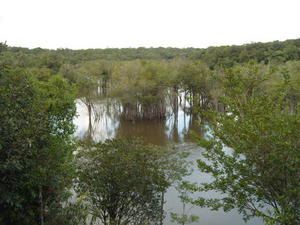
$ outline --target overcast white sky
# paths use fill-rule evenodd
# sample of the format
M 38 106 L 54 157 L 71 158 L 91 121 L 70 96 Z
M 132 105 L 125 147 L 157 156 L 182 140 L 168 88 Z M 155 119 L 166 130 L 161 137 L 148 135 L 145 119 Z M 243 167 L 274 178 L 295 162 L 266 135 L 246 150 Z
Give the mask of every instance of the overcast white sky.
M 81 48 L 132 47 L 205 47 L 209 46 L 239 44 L 262 41 L 260 42 L 300 38 L 300 0 L 0 0 L 0 42 L 7 41 L 8 45 L 12 46 L 54 48 L 70 48 L 77 49 Z

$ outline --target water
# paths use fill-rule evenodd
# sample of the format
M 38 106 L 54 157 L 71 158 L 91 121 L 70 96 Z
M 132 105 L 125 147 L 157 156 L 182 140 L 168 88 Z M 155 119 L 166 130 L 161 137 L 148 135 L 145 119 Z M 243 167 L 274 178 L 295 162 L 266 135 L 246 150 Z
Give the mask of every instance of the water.
M 201 152 L 206 151 L 196 144 L 197 136 L 210 135 L 206 132 L 203 132 L 199 127 L 195 119 L 190 115 L 184 113 L 183 106 L 179 106 L 178 115 L 177 120 L 175 116 L 170 114 L 165 121 L 158 120 L 152 121 L 145 120 L 132 122 L 121 119 L 121 113 L 122 109 L 116 102 L 104 100 L 95 102 L 92 117 L 91 124 L 89 124 L 89 117 L 87 108 L 79 99 L 77 102 L 77 111 L 78 117 L 73 121 L 77 127 L 75 135 L 79 138 L 84 138 L 90 135 L 96 141 L 103 141 L 108 138 L 121 137 L 139 137 L 143 138 L 145 142 L 158 145 L 173 145 L 177 148 L 189 151 L 191 153 L 187 160 L 191 161 L 193 173 L 184 179 L 197 183 L 208 181 L 212 178 L 209 175 L 202 173 L 197 169 L 196 160 L 201 156 Z M 196 215 L 200 217 L 199 221 L 191 224 L 210 225 L 241 225 L 245 224 L 254 225 L 263 225 L 262 219 L 254 218 L 246 223 L 242 220 L 242 216 L 235 210 L 226 213 L 222 211 L 212 211 L 206 208 L 201 208 L 194 206 L 186 205 L 187 213 Z M 164 208 L 167 212 L 164 224 L 169 225 L 176 224 L 171 222 L 170 216 L 170 212 L 182 213 L 182 204 L 178 196 L 179 194 L 174 187 L 170 187 L 165 196 L 166 202 Z M 217 197 L 218 193 L 200 193 L 196 195 L 210 195 L 210 197 Z

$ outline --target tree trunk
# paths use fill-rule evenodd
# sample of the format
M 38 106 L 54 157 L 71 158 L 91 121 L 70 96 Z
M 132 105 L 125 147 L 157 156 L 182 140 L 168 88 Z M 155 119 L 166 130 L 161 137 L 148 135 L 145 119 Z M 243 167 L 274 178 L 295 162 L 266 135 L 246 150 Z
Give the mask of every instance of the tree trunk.
M 88 114 L 89 118 L 88 131 L 88 138 L 91 139 L 92 139 L 92 117 L 91 119 L 92 115 L 91 116 L 92 112 L 92 109 L 91 104 L 88 104 Z
M 183 201 L 183 209 L 182 214 L 182 218 L 184 218 L 185 214 L 185 204 Z M 182 225 L 185 225 L 185 221 L 186 220 L 182 219 Z
M 39 187 L 39 194 L 40 210 L 40 225 L 44 225 L 44 204 L 43 200 L 42 187 Z
M 186 97 L 187 95 L 185 90 L 184 93 L 184 105 L 183 109 L 184 107 L 184 113 L 186 110 Z
M 178 113 L 178 88 L 175 86 L 173 89 L 173 109 L 175 114 Z
M 164 208 L 163 210 L 164 202 L 164 192 L 162 192 L 161 195 L 161 207 L 160 211 L 161 209 L 160 221 L 160 225 L 163 225 L 164 213 Z

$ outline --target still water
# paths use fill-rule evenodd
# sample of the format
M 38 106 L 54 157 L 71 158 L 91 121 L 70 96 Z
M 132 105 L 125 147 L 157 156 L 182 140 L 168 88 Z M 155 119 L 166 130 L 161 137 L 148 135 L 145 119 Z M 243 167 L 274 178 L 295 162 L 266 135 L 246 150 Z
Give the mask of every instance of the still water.
M 177 119 L 171 112 L 164 122 L 160 120 L 154 121 L 127 121 L 121 118 L 122 107 L 113 101 L 103 100 L 94 103 L 91 123 L 89 123 L 89 114 L 86 106 L 79 99 L 77 102 L 77 117 L 74 121 L 77 128 L 75 133 L 78 138 L 84 138 L 91 135 L 94 141 L 103 141 L 108 138 L 123 137 L 141 137 L 147 143 L 166 146 L 171 145 L 176 148 L 191 152 L 188 159 L 191 162 L 193 173 L 185 178 L 185 180 L 198 183 L 208 181 L 212 178 L 209 175 L 200 173 L 196 165 L 196 160 L 201 156 L 201 152 L 206 150 L 196 145 L 197 137 L 209 135 L 208 131 L 202 131 L 197 124 L 196 120 L 190 115 L 184 112 L 183 106 L 179 106 Z M 194 206 L 186 205 L 186 213 L 189 215 L 193 214 L 200 217 L 199 221 L 191 224 L 208 225 L 262 225 L 263 223 L 260 219 L 256 218 L 245 223 L 240 215 L 235 210 L 225 213 L 222 210 L 218 211 L 211 211 L 206 208 L 201 208 Z M 171 225 L 176 223 L 171 222 L 170 215 L 171 212 L 182 213 L 182 204 L 178 196 L 179 194 L 174 187 L 170 187 L 165 196 L 166 201 L 164 208 L 166 212 L 165 225 Z M 202 193 L 198 196 L 218 196 L 218 193 Z

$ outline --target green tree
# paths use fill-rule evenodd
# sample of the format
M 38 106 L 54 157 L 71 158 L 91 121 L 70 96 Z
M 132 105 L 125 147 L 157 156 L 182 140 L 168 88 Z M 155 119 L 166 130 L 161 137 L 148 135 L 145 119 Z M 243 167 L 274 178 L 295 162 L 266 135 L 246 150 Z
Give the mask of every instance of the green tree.
M 75 114 L 74 96 L 72 88 L 67 83 L 67 82 L 58 76 L 54 76 L 45 81 L 38 81 L 32 76 L 26 75 L 21 71 L 1 70 L 0 75 L 0 174 L 1 179 L 0 190 L 0 224 L 26 224 L 30 225 L 39 224 L 48 224 L 49 219 L 54 220 L 63 203 L 68 197 L 68 193 L 67 189 L 71 188 L 73 171 L 72 162 L 72 156 L 73 146 L 71 136 L 73 134 L 74 128 L 72 121 Z
M 289 94 L 290 84 L 285 73 L 285 79 L 277 91 L 269 92 L 259 74 L 243 77 L 242 73 L 231 70 L 225 78 L 225 96 L 223 101 L 227 109 L 227 113 L 217 113 L 212 124 L 213 138 L 209 140 L 202 140 L 200 144 L 208 149 L 203 154 L 203 159 L 198 160 L 198 167 L 203 172 L 210 173 L 214 179 L 210 183 L 206 183 L 196 187 L 192 185 L 188 189 L 195 191 L 207 191 L 214 190 L 224 194 L 219 199 L 211 199 L 199 198 L 193 202 L 201 206 L 208 206 L 215 210 L 223 207 L 225 211 L 236 208 L 243 214 L 245 219 L 256 216 L 262 217 L 267 224 L 291 225 L 300 224 L 300 185 L 299 181 L 300 167 L 300 153 L 299 149 L 300 143 L 300 124 L 299 101 L 296 106 L 297 110 L 291 110 Z
M 119 99 L 123 107 L 123 114 L 125 118 L 130 120 L 141 119 L 164 119 L 166 115 L 166 102 L 165 102 L 167 87 L 165 68 L 165 63 L 157 61 L 145 61 L 138 60 L 134 61 L 120 63 L 115 67 L 113 75 L 113 95 Z
M 2 43 L 4 42 L 0 42 L 0 53 L 3 51 L 7 50 L 7 46 L 6 42 Z
M 94 119 L 100 116 L 95 108 L 95 103 L 100 100 L 107 96 L 110 88 L 111 70 L 112 66 L 110 62 L 102 60 L 97 60 L 95 61 L 90 61 L 81 63 L 76 65 L 64 64 L 60 69 L 60 73 L 73 84 L 77 85 L 78 93 L 77 98 L 81 100 L 82 104 L 83 102 L 87 108 L 89 117 L 89 122 L 88 120 L 89 127 L 87 135 L 87 139 L 92 139 L 92 118 L 94 114 Z
M 198 107 L 207 108 L 210 97 L 209 88 L 210 86 L 211 72 L 207 66 L 203 62 L 197 61 L 199 62 L 189 62 L 183 65 L 180 69 L 179 74 L 179 78 L 181 81 L 181 85 L 182 87 L 185 91 L 185 97 L 189 100 L 190 106 L 196 108 Z
M 107 142 L 90 145 L 83 145 L 78 154 L 78 179 L 77 190 L 80 195 L 86 197 L 86 203 L 93 218 L 98 219 L 105 225 L 150 224 L 156 224 L 161 221 L 163 201 L 162 196 L 173 180 L 177 178 L 181 171 L 174 168 L 180 165 L 176 162 L 172 163 L 167 156 L 167 152 L 163 149 L 145 144 L 139 140 L 135 139 L 121 140 L 123 139 L 116 139 L 105 141 Z

